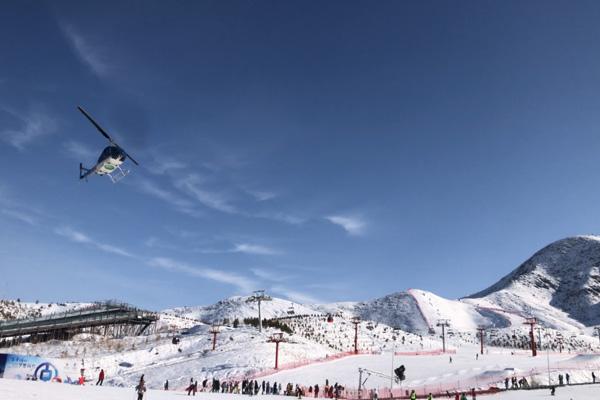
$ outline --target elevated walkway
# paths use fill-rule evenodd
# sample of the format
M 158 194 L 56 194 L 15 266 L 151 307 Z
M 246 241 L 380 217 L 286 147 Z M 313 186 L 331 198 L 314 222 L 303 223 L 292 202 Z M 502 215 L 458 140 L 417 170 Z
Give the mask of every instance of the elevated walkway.
M 153 323 L 159 319 L 158 314 L 136 308 L 126 304 L 114 302 L 102 302 L 80 309 L 34 318 L 27 318 L 0 322 L 0 339 L 18 341 L 26 337 L 32 340 L 67 339 L 74 334 L 87 331 L 99 333 L 106 335 L 110 333 L 112 336 L 135 335 L 140 335 Z

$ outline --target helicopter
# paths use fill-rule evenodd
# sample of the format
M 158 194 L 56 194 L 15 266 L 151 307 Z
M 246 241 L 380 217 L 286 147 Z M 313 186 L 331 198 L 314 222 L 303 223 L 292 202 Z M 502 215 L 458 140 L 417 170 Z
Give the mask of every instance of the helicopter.
M 130 171 L 121 168 L 121 165 L 128 157 L 136 166 L 140 164 L 128 154 L 123 148 L 119 146 L 103 128 L 81 107 L 77 106 L 78 109 L 96 128 L 110 143 L 101 153 L 96 164 L 90 168 L 85 168 L 81 162 L 80 165 L 80 179 L 86 179 L 87 181 L 88 176 L 94 173 L 101 176 L 106 174 L 114 184 L 127 175 Z

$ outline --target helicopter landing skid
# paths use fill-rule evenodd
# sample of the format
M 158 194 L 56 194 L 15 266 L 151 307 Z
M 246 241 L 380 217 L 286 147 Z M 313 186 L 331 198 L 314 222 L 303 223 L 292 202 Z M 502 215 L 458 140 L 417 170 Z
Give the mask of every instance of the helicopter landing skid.
M 131 171 L 122 169 L 120 166 L 116 166 L 115 170 L 109 174 L 107 174 L 113 183 L 117 183 L 118 182 L 122 179 L 129 174 L 129 172 Z

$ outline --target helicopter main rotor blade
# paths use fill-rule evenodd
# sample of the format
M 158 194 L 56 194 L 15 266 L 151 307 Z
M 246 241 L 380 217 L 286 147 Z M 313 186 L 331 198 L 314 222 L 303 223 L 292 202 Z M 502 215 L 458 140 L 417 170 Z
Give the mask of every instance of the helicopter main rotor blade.
M 78 106 L 78 110 L 96 127 L 98 131 L 112 143 L 114 143 L 113 139 L 110 136 L 90 115 L 85 111 L 82 107 Z
M 139 166 L 139 163 L 129 155 L 126 151 L 121 148 L 121 149 L 126 156 L 137 166 Z

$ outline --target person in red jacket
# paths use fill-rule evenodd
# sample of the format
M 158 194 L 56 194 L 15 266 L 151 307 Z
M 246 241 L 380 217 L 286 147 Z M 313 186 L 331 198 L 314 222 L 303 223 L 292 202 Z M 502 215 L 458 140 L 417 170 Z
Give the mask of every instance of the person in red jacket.
M 96 384 L 102 386 L 104 380 L 105 374 L 103 369 L 102 368 L 99 374 L 98 380 Z

